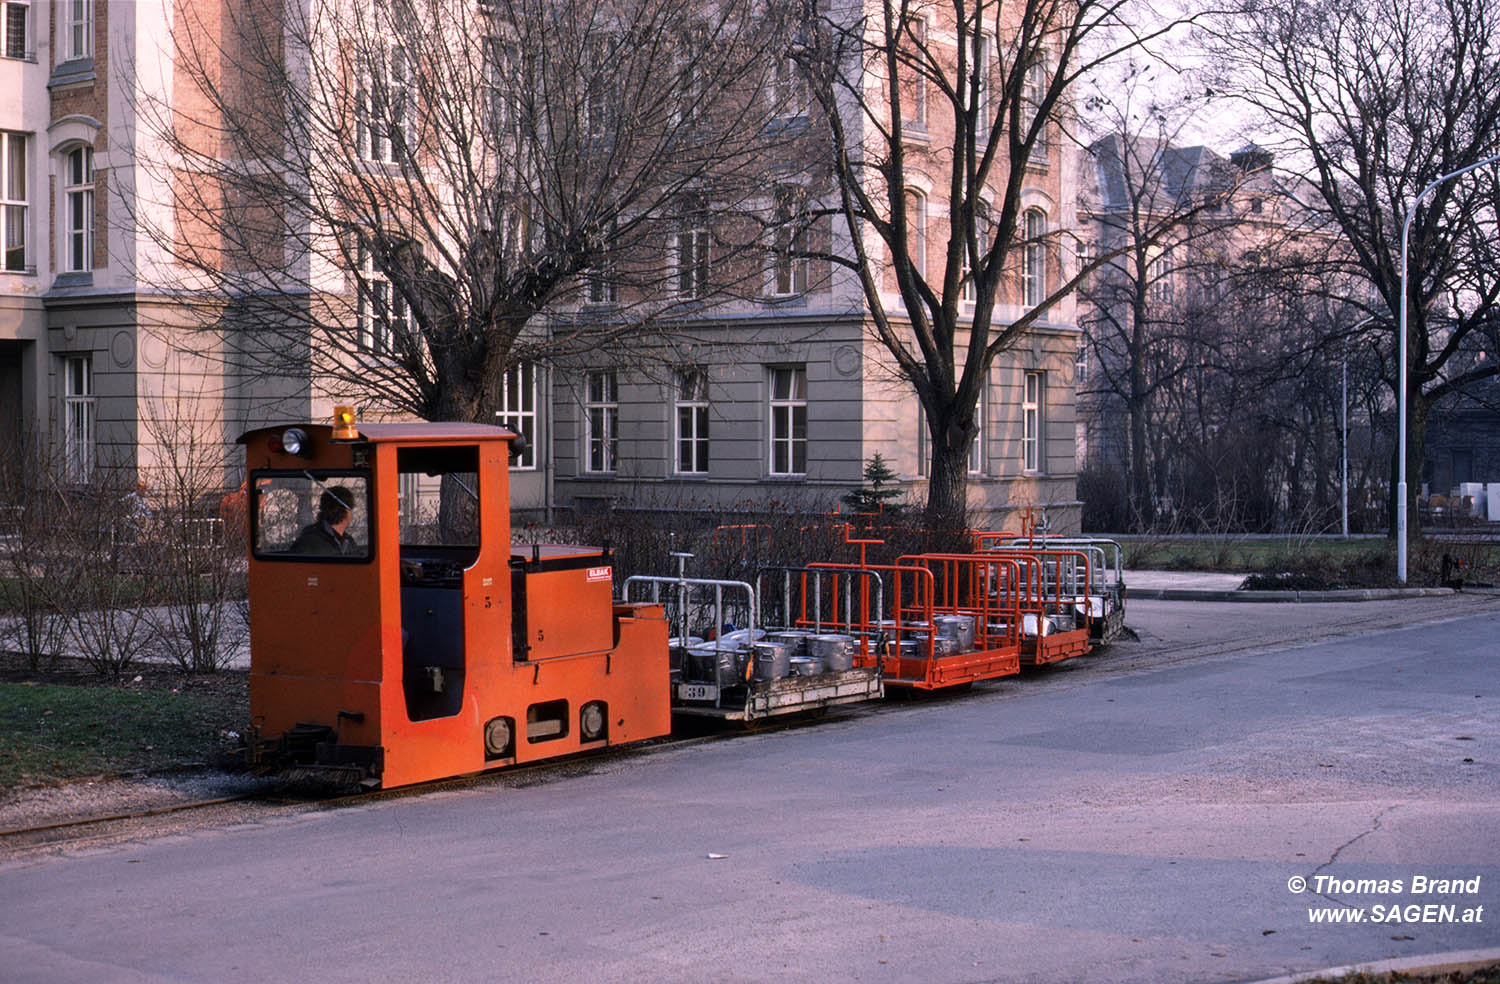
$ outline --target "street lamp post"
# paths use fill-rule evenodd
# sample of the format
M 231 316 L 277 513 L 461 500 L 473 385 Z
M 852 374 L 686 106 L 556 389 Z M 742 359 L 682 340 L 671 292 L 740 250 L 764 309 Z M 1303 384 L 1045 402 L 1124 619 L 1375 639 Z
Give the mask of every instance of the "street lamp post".
M 1407 580 L 1407 477 L 1406 462 L 1407 440 L 1407 386 L 1408 374 L 1407 357 L 1408 345 L 1407 340 L 1408 278 L 1407 257 L 1410 226 L 1417 206 L 1428 193 L 1441 184 L 1488 164 L 1500 162 L 1500 155 L 1495 155 L 1441 176 L 1429 184 L 1416 196 L 1407 212 L 1403 226 L 1401 244 L 1401 283 L 1399 321 L 1398 416 L 1398 480 L 1396 494 L 1397 578 L 1404 585 Z

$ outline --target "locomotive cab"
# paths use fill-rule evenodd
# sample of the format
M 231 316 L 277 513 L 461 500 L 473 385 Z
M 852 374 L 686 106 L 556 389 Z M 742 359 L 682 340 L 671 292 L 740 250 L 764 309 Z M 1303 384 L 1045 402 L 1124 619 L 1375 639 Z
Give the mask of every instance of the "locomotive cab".
M 511 548 L 507 465 L 513 432 L 481 424 L 354 424 L 350 413 L 335 426 L 304 425 L 251 431 L 241 438 L 247 454 L 250 536 L 251 711 L 259 752 L 290 768 L 387 787 L 495 768 L 666 734 L 670 725 L 665 619 L 659 606 L 611 604 L 612 563 L 607 550 L 580 546 Z

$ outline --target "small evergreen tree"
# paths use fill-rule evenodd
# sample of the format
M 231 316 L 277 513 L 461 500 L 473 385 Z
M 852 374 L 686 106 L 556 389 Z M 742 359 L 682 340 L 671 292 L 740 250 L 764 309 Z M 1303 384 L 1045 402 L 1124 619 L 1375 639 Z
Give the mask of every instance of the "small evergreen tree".
M 867 463 L 863 471 L 863 476 L 867 484 L 843 496 L 841 501 L 858 513 L 870 513 L 883 512 L 889 515 L 899 514 L 902 506 L 894 501 L 904 495 L 904 489 L 888 487 L 898 477 L 877 451 Z

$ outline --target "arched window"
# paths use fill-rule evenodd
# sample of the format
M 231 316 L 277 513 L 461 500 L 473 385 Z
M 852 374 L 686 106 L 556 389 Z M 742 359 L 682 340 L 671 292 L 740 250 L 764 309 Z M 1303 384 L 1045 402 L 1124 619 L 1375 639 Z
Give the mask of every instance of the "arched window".
M 1047 231 L 1047 222 L 1044 212 L 1034 208 L 1026 211 L 1024 217 L 1024 227 L 1026 240 L 1024 249 L 1023 290 L 1023 302 L 1026 307 L 1033 307 L 1041 303 L 1046 295 L 1047 272 L 1046 267 L 1046 246 L 1043 238 Z
M 68 272 L 86 272 L 91 270 L 93 265 L 94 213 L 94 179 L 92 165 L 92 148 L 86 145 L 79 145 L 66 152 L 64 159 L 64 185 L 63 190 L 64 206 L 63 271 Z

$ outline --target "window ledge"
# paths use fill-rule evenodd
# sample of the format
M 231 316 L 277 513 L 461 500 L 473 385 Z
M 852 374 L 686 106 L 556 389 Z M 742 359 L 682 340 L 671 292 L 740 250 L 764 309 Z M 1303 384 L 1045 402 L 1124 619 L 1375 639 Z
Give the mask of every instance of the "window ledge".
M 81 271 L 57 274 L 53 282 L 53 287 L 57 288 L 93 286 L 93 271 Z
M 49 89 L 78 85 L 94 82 L 97 78 L 92 57 L 87 57 L 64 62 L 54 68 L 48 83 Z

